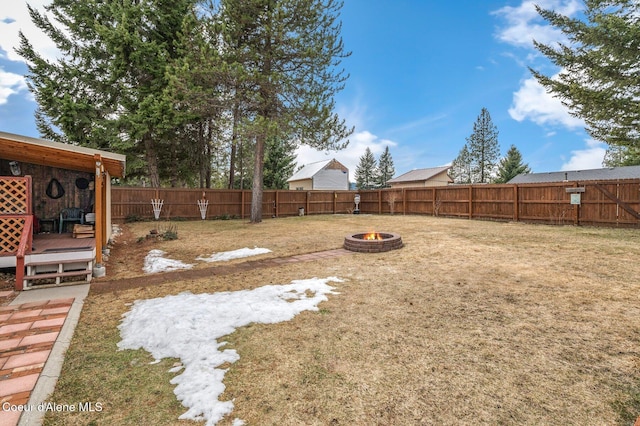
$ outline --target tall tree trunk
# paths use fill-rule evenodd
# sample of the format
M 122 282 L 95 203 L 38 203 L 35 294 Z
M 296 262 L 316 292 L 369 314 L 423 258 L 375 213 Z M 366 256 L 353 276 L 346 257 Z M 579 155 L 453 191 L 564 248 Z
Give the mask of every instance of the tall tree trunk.
M 237 101 L 234 103 L 233 114 L 232 135 L 231 142 L 230 165 L 229 172 L 229 176 L 228 189 L 234 189 L 235 173 L 235 166 L 237 145 L 238 133 L 239 110 L 239 106 Z
M 148 174 L 150 181 L 151 187 L 157 188 L 160 187 L 160 182 L 158 165 L 158 161 L 156 149 L 154 141 L 150 133 L 148 133 L 143 136 L 143 144 L 145 148 L 145 155 L 147 163 L 148 170 Z
M 175 136 L 171 144 L 171 154 L 172 158 L 171 163 L 169 166 L 170 174 L 170 186 L 173 188 L 177 187 L 178 183 L 178 167 L 177 149 Z
M 215 119 L 211 118 L 206 121 L 205 137 L 203 141 L 204 147 L 204 156 L 203 167 L 205 175 L 205 182 L 206 188 L 211 188 L 212 162 L 213 152 L 213 148 L 212 143 L 214 130 L 213 129 Z
M 264 62 L 260 73 L 263 80 L 259 89 L 262 105 L 259 111 L 258 118 L 259 127 L 258 134 L 256 138 L 254 172 L 252 184 L 252 197 L 250 223 L 258 223 L 262 221 L 263 178 L 265 146 L 266 140 L 270 131 L 271 120 L 274 114 L 274 97 L 276 96 L 273 92 L 271 84 L 272 62 L 272 49 L 271 28 L 267 24 L 267 33 L 265 39 L 264 54 Z M 273 6 L 272 1 L 268 1 L 267 6 L 267 15 L 270 20 Z
M 198 162 L 199 176 L 199 187 L 201 188 L 205 187 L 205 178 L 206 172 L 204 162 L 205 164 L 206 153 L 204 131 L 204 125 L 201 121 L 196 128 L 198 128 L 197 135 L 197 147 L 198 152 L 196 157 Z
M 266 136 L 263 131 L 256 138 L 254 173 L 253 177 L 251 210 L 250 219 L 250 223 L 258 223 L 262 221 L 263 178 L 265 143 Z

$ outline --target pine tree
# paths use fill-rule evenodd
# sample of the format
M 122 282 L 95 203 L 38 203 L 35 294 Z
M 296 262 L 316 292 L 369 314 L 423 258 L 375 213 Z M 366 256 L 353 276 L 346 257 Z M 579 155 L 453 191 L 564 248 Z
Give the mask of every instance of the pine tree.
M 586 0 L 585 20 L 570 18 L 554 11 L 537 8 L 539 14 L 553 26 L 563 32 L 569 40 L 568 44 L 550 45 L 534 42 L 535 47 L 562 70 L 555 79 L 531 69 L 537 81 L 565 104 L 573 115 L 581 118 L 587 123 L 587 130 L 593 138 L 613 145 L 636 147 L 629 154 L 637 155 L 640 147 L 640 99 L 637 95 L 640 91 L 639 55 L 640 47 L 639 26 L 640 2 L 633 0 Z
M 267 142 L 265 163 L 264 166 L 264 189 L 288 189 L 287 179 L 292 176 L 296 163 L 295 148 L 292 143 L 271 138 Z
M 385 146 L 385 149 L 378 160 L 377 175 L 375 179 L 376 186 L 379 188 L 386 188 L 389 186 L 387 182 L 392 179 L 395 172 L 393 161 L 388 146 Z
M 451 169 L 450 170 L 450 174 L 452 178 L 456 184 L 468 184 L 472 183 L 472 172 L 471 168 L 472 164 L 472 161 L 467 144 L 465 144 L 461 149 L 457 157 L 453 160 Z
M 468 150 L 471 161 L 471 183 L 488 183 L 493 179 L 498 161 L 500 153 L 498 141 L 498 132 L 497 128 L 493 123 L 487 108 L 482 108 L 481 112 L 473 126 L 473 132 L 467 139 Z
M 375 182 L 378 172 L 375 158 L 369 147 L 367 147 L 364 154 L 360 158 L 359 163 L 356 168 L 355 174 L 356 182 L 356 187 L 360 190 L 364 190 L 371 189 L 375 186 L 376 182 Z
M 57 28 L 45 15 L 30 7 L 29 12 L 32 20 L 55 44 L 62 53 L 61 59 L 47 61 L 33 47 L 27 38 L 20 32 L 21 43 L 18 52 L 29 63 L 28 83 L 38 103 L 36 119 L 40 133 L 47 138 L 87 146 L 126 153 L 130 159 L 127 163 L 129 176 L 146 171 L 153 186 L 159 186 L 162 173 L 159 163 L 161 158 L 178 160 L 181 149 L 177 144 L 175 133 L 178 119 L 173 108 L 174 102 L 166 91 L 168 85 L 167 72 L 173 61 L 179 57 L 180 32 L 186 19 L 194 14 L 195 0 L 176 0 L 169 2 L 158 0 L 144 0 L 133 2 L 76 2 L 65 0 L 54 0 L 45 8 L 62 26 Z M 174 169 L 165 174 L 172 175 Z
M 523 163 L 522 156 L 519 150 L 512 144 L 506 155 L 500 162 L 498 169 L 498 177 L 495 181 L 495 183 L 507 183 L 516 176 L 522 174 L 531 173 L 531 169 L 528 165 Z
M 636 147 L 615 145 L 610 145 L 606 152 L 602 163 L 603 167 L 616 167 L 640 165 L 640 147 Z
M 221 20 L 224 24 L 222 36 L 233 48 L 235 62 L 229 65 L 238 72 L 239 78 L 246 86 L 247 112 L 245 123 L 247 132 L 255 137 L 254 164 L 250 220 L 255 223 L 262 221 L 262 199 L 265 150 L 267 141 L 273 138 L 277 140 L 289 140 L 326 150 L 344 148 L 346 139 L 352 132 L 334 111 L 334 95 L 342 90 L 346 78 L 342 70 L 338 69 L 341 59 L 346 56 L 340 34 L 341 27 L 338 18 L 342 3 L 334 0 L 221 0 Z

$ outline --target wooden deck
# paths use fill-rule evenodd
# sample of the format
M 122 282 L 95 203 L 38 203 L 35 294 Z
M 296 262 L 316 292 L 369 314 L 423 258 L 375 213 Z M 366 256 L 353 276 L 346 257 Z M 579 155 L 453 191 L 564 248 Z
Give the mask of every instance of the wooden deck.
M 95 250 L 95 238 L 73 238 L 71 233 L 56 234 L 34 234 L 33 241 L 32 254 L 37 254 L 59 252 Z
M 33 235 L 32 252 L 25 256 L 25 263 L 37 263 L 70 259 L 87 260 L 91 260 L 95 258 L 96 249 L 95 244 L 95 238 L 73 238 L 71 233 L 58 234 L 52 233 L 50 234 L 37 234 Z M 15 256 L 0 256 L 0 268 L 10 268 L 16 266 L 16 260 Z

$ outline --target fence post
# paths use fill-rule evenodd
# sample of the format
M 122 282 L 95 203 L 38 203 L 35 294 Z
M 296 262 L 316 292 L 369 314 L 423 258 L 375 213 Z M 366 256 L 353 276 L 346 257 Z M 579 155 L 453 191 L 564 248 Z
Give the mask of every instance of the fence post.
M 433 187 L 432 207 L 432 216 L 437 216 L 436 205 L 437 199 L 436 195 L 437 189 L 437 187 Z
M 519 188 L 518 184 L 514 184 L 513 189 L 514 196 L 513 209 L 514 209 L 513 216 L 513 220 L 516 222 L 520 221 L 519 220 Z
M 382 194 L 381 190 L 378 190 L 378 214 L 382 214 Z
M 575 206 L 574 204 L 574 226 L 578 226 L 579 224 L 579 218 L 580 204 L 576 204 Z M 579 182 L 575 182 L 573 186 L 573 187 L 577 187 L 579 186 Z
M 469 219 L 472 219 L 473 215 L 473 186 L 471 185 L 469 185 L 469 191 L 468 195 L 469 199 L 468 204 L 469 202 Z
M 404 186 L 402 189 L 402 201 L 403 211 L 403 215 L 406 215 L 406 192 Z
M 279 192 L 277 189 L 275 192 L 275 205 L 274 207 L 275 211 L 274 213 L 276 218 L 278 218 L 279 206 Z
M 244 219 L 245 213 L 245 194 L 244 190 L 241 190 L 241 219 Z
M 333 214 L 336 214 L 337 204 L 337 194 L 335 190 L 333 193 Z

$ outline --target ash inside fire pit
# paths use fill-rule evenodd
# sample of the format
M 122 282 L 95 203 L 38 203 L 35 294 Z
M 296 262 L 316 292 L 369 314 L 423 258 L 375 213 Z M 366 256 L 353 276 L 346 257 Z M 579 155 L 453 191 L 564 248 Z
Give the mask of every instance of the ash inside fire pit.
M 349 235 L 346 236 L 344 242 L 344 248 L 351 251 L 369 253 L 383 252 L 401 248 L 403 245 L 400 235 L 393 233 L 378 232 L 380 233 L 371 232 L 373 233 L 361 233 Z

